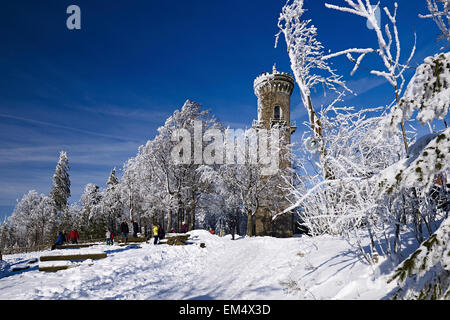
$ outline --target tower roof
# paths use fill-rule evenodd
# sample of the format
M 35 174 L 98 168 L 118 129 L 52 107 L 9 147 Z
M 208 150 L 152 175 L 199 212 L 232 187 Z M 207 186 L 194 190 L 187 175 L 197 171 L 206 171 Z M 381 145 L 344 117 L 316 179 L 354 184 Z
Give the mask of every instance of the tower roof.
M 254 80 L 254 91 L 256 96 L 260 96 L 259 95 L 269 91 L 281 92 L 286 93 L 290 95 L 292 93 L 294 86 L 294 80 L 292 75 L 288 73 L 283 72 L 279 72 L 274 64 L 272 71 L 272 73 L 264 72 L 260 75 Z

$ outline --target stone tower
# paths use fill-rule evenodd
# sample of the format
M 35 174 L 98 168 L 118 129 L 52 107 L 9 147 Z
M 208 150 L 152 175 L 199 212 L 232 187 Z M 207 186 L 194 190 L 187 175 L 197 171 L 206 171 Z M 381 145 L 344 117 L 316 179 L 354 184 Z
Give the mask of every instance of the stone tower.
M 280 136 L 280 144 L 289 144 L 291 140 L 291 134 L 295 132 L 296 128 L 295 123 L 290 121 L 290 98 L 294 88 L 294 80 L 291 74 L 278 72 L 274 65 L 272 73 L 263 73 L 254 80 L 254 92 L 257 97 L 258 115 L 258 119 L 253 121 L 253 128 L 257 130 L 262 128 L 268 130 L 277 124 L 281 127 Z M 271 212 L 279 210 L 280 206 L 285 209 L 289 203 L 278 203 L 278 209 L 274 208 L 274 204 L 261 198 L 260 207 L 255 214 L 255 226 L 254 224 L 255 235 L 262 236 L 289 237 L 293 235 L 294 229 L 294 218 L 293 213 L 287 213 L 276 218 L 276 220 L 272 221 Z M 282 160 L 281 156 L 279 163 L 279 167 L 281 170 L 291 166 L 290 160 Z

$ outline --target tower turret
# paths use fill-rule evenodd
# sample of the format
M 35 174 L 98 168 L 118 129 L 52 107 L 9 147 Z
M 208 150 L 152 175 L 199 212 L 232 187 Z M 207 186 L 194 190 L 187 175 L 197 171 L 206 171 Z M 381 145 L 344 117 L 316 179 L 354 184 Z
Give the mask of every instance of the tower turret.
M 262 128 L 269 129 L 276 123 L 282 124 L 289 127 L 289 133 L 292 134 L 296 129 L 295 122 L 291 122 L 290 117 L 290 98 L 294 88 L 294 80 L 291 74 L 277 71 L 275 65 L 274 65 L 272 73 L 263 73 L 254 80 L 254 92 L 258 99 L 258 119 L 254 121 L 253 126 L 256 128 Z

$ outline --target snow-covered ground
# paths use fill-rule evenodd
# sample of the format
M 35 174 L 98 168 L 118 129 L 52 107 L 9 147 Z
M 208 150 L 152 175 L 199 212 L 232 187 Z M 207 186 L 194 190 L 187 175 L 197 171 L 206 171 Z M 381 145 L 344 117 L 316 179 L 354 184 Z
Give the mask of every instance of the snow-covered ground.
M 10 255 L 4 255 L 3 274 L 0 269 L 0 299 L 207 299 L 381 299 L 394 288 L 395 284 L 387 285 L 384 276 L 375 276 L 370 266 L 362 261 L 350 248 L 349 244 L 343 239 L 329 236 L 311 238 L 306 236 L 283 239 L 268 237 L 241 237 L 232 242 L 230 235 L 221 238 L 201 229 L 190 232 L 192 245 L 182 246 L 154 245 L 150 243 L 140 244 L 141 248 L 131 245 L 127 247 L 98 245 L 88 248 L 59 250 Z M 38 261 L 30 264 L 30 268 L 22 271 L 9 272 L 14 266 L 25 265 L 32 259 L 51 254 L 77 254 L 86 252 L 94 253 L 107 252 L 107 259 L 85 261 L 80 266 L 56 272 L 40 272 L 37 267 L 56 263 Z M 206 244 L 205 248 L 200 247 L 201 242 Z

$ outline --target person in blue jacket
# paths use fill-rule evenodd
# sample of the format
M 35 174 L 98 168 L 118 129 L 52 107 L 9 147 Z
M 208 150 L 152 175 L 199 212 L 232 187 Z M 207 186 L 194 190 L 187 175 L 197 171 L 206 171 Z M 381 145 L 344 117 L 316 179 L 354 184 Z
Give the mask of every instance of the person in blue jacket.
M 62 245 L 64 242 L 65 241 L 64 236 L 62 232 L 59 232 L 57 239 L 51 249 L 52 250 L 54 250 L 55 249 L 57 245 Z

